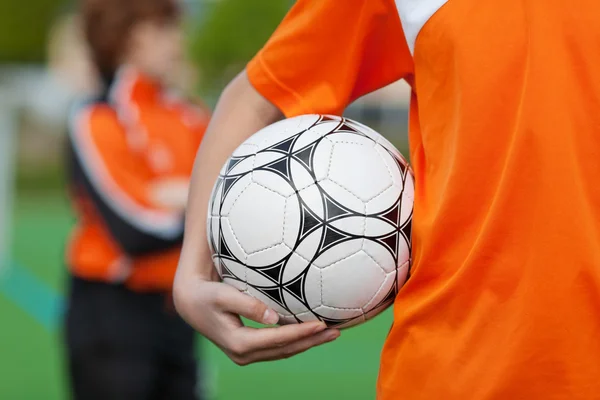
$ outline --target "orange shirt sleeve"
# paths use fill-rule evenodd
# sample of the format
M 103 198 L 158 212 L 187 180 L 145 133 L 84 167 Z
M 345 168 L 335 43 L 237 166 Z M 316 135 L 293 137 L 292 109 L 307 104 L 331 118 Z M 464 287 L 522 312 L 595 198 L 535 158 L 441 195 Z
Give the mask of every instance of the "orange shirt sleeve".
M 308 113 L 326 113 L 339 115 L 353 101 L 361 96 L 412 74 L 413 63 L 394 0 L 298 0 L 267 43 L 248 65 L 246 70 L 251 84 L 268 100 L 277 106 L 287 117 Z

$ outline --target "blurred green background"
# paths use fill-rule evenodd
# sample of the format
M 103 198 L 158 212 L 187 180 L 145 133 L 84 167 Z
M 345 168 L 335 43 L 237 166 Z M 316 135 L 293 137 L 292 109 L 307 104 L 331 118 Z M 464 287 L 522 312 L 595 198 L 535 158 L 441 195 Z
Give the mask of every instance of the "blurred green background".
M 15 153 L 17 169 L 10 175 L 14 182 L 10 227 L 5 227 L 12 238 L 9 261 L 0 270 L 0 399 L 38 399 L 51 400 L 68 398 L 60 336 L 62 297 L 66 276 L 63 260 L 64 245 L 73 221 L 64 192 L 62 157 L 65 130 L 62 115 L 37 114 L 21 104 L 9 107 L 0 100 L 0 117 L 8 115 L 16 122 L 17 132 L 0 131 L 0 135 L 16 135 Z M 205 365 L 208 390 L 217 399 L 306 399 L 373 399 L 380 351 L 391 322 L 389 311 L 367 324 L 344 332 L 336 342 L 289 360 L 246 367 L 237 367 L 212 345 L 201 340 L 201 357 Z M 271 34 L 292 2 L 288 0 L 191 0 L 186 2 L 188 9 L 186 23 L 189 35 L 190 60 L 197 69 L 199 78 L 188 88 L 212 106 L 225 83 L 240 70 Z M 52 31 L 59 20 L 76 9 L 76 3 L 57 0 L 0 0 L 0 97 L 17 97 L 26 92 L 30 80 L 44 77 Z M 349 108 L 348 115 L 375 128 L 392 140 L 406 154 L 406 110 L 389 101 L 389 97 L 374 96 Z M 26 84 L 14 86 L 20 79 Z
M 39 399 L 50 400 L 67 398 L 59 320 L 49 324 L 42 324 L 45 315 L 57 309 L 48 296 L 35 292 L 36 285 L 46 285 L 56 297 L 63 291 L 65 275 L 62 263 L 62 247 L 72 221 L 66 202 L 62 196 L 33 197 L 24 195 L 18 198 L 15 216 L 14 257 L 30 276 L 26 277 L 5 277 L 5 284 L 21 284 L 22 296 L 31 296 L 32 305 L 22 304 L 12 298 L 0 295 L 0 314 L 2 318 L 0 333 L 0 399 Z M 219 399 L 245 399 L 278 400 L 283 397 L 290 400 L 312 399 L 374 399 L 374 388 L 381 346 L 390 326 L 390 315 L 387 313 L 367 324 L 344 332 L 337 341 L 289 360 L 243 367 L 238 367 L 227 359 L 218 349 L 202 340 L 202 356 L 207 368 L 209 389 Z

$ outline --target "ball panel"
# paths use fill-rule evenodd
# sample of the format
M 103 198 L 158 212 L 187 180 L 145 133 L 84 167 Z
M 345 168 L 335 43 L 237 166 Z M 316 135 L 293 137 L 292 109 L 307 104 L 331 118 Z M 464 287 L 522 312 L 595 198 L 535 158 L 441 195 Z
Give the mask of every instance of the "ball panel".
M 288 120 L 294 121 L 298 121 L 297 123 L 296 130 L 300 132 L 304 131 L 314 126 L 321 120 L 321 115 L 317 114 L 307 114 L 303 115 L 289 118 Z
M 305 313 L 310 312 L 304 304 L 293 294 L 285 290 L 284 289 L 283 294 L 285 303 L 291 314 L 296 315 Z
M 361 251 L 321 270 L 321 282 L 322 300 L 321 304 L 335 308 L 353 308 L 362 309 L 373 297 L 385 282 L 386 275 L 382 269 L 366 254 Z
M 273 273 L 272 269 L 278 269 L 277 267 L 273 268 L 261 269 L 249 267 L 250 268 L 245 268 L 245 280 L 250 286 L 259 287 L 276 287 L 277 285 L 276 281 L 278 280 L 277 273 Z
M 300 207 L 299 201 L 297 196 L 292 196 L 286 199 L 284 219 L 284 223 L 283 242 L 290 250 L 294 248 L 300 236 L 302 228 L 302 213 Z
M 393 183 L 392 177 L 386 165 L 372 142 L 360 143 L 355 139 L 360 137 L 356 135 L 352 142 L 342 140 L 334 141 L 334 145 L 328 178 L 364 202 L 366 202 L 374 198 L 390 187 Z
M 364 312 L 367 313 L 381 304 L 387 298 L 391 296 L 395 296 L 396 273 L 394 272 L 387 274 L 381 286 L 377 292 L 373 296 L 363 307 Z
M 364 236 L 370 238 L 377 237 L 381 237 L 389 235 L 395 232 L 397 225 L 388 220 L 379 219 L 377 218 L 371 217 L 369 218 L 365 218 L 364 231 Z
M 374 148 L 379 155 L 382 161 L 386 167 L 390 176 L 391 180 L 391 185 L 397 186 L 398 188 L 402 188 L 406 169 L 399 166 L 398 160 L 393 157 L 390 152 L 380 145 L 378 143 Z
M 247 269 L 243 263 L 238 262 L 228 259 L 220 258 L 219 261 L 221 273 L 221 276 L 225 278 L 229 278 L 240 281 L 240 282 L 247 283 Z
M 402 207 L 400 222 L 401 225 L 405 225 L 412 216 L 414 197 L 414 179 L 409 173 L 406 177 L 404 184 L 404 190 L 402 196 L 402 204 L 407 206 Z
M 248 173 L 252 171 L 254 167 L 255 163 L 255 156 L 249 156 L 244 158 L 231 158 L 226 166 L 226 171 L 220 175 L 225 177 L 229 177 L 236 176 Z
M 214 214 L 227 217 L 236 203 L 245 191 L 249 188 L 252 183 L 252 178 L 250 174 L 240 177 L 225 178 L 222 182 L 222 186 L 223 194 L 222 203 L 219 211 Z
M 285 155 L 279 152 L 271 151 L 263 151 L 258 152 L 254 159 L 254 163 L 253 167 L 256 169 L 260 168 L 264 168 L 264 167 L 282 160 L 286 158 Z
M 261 150 L 271 147 L 309 128 L 319 120 L 319 116 L 315 115 L 302 115 L 277 122 L 264 128 L 248 139 L 246 143 L 256 144 Z
M 408 278 L 408 274 L 410 270 L 410 260 L 409 260 L 407 261 L 406 261 L 398 267 L 397 276 L 397 287 L 401 289 L 406 282 Z
M 208 217 L 208 221 L 207 225 L 208 229 L 208 237 L 207 237 L 211 254 L 215 254 L 218 249 L 220 227 L 220 221 L 219 217 L 214 217 L 210 216 L 212 217 Z
M 237 158 L 242 158 L 254 155 L 259 149 L 259 147 L 255 144 L 248 142 L 244 142 L 232 153 L 232 157 Z M 228 167 L 225 163 L 224 170 Z
M 365 240 L 362 249 L 386 274 L 394 272 L 397 268 L 397 264 L 395 260 L 394 256 L 390 250 L 379 242 L 372 240 Z M 398 257 L 399 263 L 403 263 L 408 260 L 409 254 L 405 246 L 400 246 L 397 257 Z
M 289 182 L 285 180 L 282 176 L 270 171 L 260 170 L 255 170 L 252 174 L 252 179 L 253 183 L 257 184 L 262 187 L 266 190 L 276 193 L 282 197 L 287 198 L 291 196 L 295 193 L 294 189 Z
M 211 195 L 209 203 L 209 216 L 218 216 L 220 212 L 223 193 L 223 185 L 224 181 L 219 178 L 215 183 Z
M 359 198 L 351 192 L 327 178 L 326 180 L 320 181 L 318 185 L 323 192 L 329 197 L 336 200 L 343 207 L 356 213 L 364 214 L 366 210 L 365 203 Z
M 317 181 L 320 181 L 326 179 L 328 175 L 331 162 L 331 158 L 333 149 L 333 144 L 328 136 L 319 141 L 314 150 L 314 154 L 312 157 L 313 162 L 312 167 L 315 176 Z
M 313 265 L 318 268 L 325 269 L 333 268 L 337 263 L 350 257 L 361 251 L 363 243 L 362 237 L 357 239 L 351 239 L 334 245 L 320 255 L 314 260 Z M 350 272 L 344 272 L 345 274 Z
M 225 217 L 221 217 L 220 222 L 221 231 L 220 236 L 217 243 L 216 243 L 219 249 L 219 254 L 223 256 L 226 255 L 241 261 L 245 262 L 247 255 L 244 250 L 241 244 L 234 233 L 230 223 L 229 219 Z
M 304 293 L 306 302 L 311 310 L 315 309 L 323 304 L 322 272 L 320 268 L 311 265 L 307 271 L 304 283 Z
M 282 279 L 282 283 L 285 284 L 290 283 L 300 277 L 306 269 L 310 263 L 309 260 L 302 257 L 295 253 L 292 253 L 286 263 L 283 272 Z
M 325 218 L 324 201 L 323 194 L 320 190 L 318 185 L 313 184 L 297 192 L 298 196 L 301 200 L 306 208 L 310 213 L 313 216 L 318 220 L 322 220 Z
M 313 310 L 315 312 L 326 319 L 331 320 L 345 320 L 354 319 L 363 316 L 363 310 L 360 308 L 335 308 L 322 305 Z
M 377 214 L 386 214 L 390 211 L 393 211 L 392 207 L 398 206 L 401 199 L 402 192 L 402 188 L 395 185 L 392 185 L 385 190 L 381 193 L 366 203 L 366 213 L 370 215 Z M 393 218 L 393 223 L 398 223 L 399 221 L 398 215 L 397 217 Z M 389 218 L 391 215 L 387 217 Z
M 314 230 L 305 237 L 302 241 L 298 243 L 294 253 L 307 260 L 312 261 L 320 247 L 322 235 L 324 230 L 322 226 Z
M 326 121 L 320 122 L 313 126 L 312 128 L 300 135 L 293 145 L 292 150 L 295 153 L 301 151 L 306 148 L 317 143 L 321 138 L 334 130 L 339 124 L 339 116 L 337 121 Z
M 378 142 L 383 136 L 371 128 L 357 121 L 351 119 L 345 118 L 345 123 L 359 132 L 370 138 L 373 142 Z
M 236 238 L 246 254 L 253 254 L 273 247 L 283 242 L 285 218 L 286 199 L 279 194 L 253 182 L 239 195 L 228 214 L 229 221 Z
M 375 141 L 359 132 L 349 130 L 345 130 L 342 125 L 342 127 L 331 134 L 327 135 L 327 139 L 331 141 L 336 148 L 338 144 L 345 144 L 350 145 L 363 146 L 372 148 L 377 145 Z
M 296 118 L 285 119 L 274 123 L 260 130 L 244 141 L 244 145 L 251 145 L 257 148 L 257 152 L 271 146 L 271 145 L 288 138 L 301 131 L 298 127 L 303 117 L 294 117 Z
M 283 261 L 292 251 L 290 248 L 283 243 L 279 243 L 268 247 L 248 254 L 245 261 L 248 266 L 252 268 L 259 268 L 263 266 L 273 266 L 273 265 Z
M 379 137 L 377 141 L 378 144 L 386 149 L 391 153 L 406 167 L 409 165 L 405 158 L 397 148 L 386 138 L 382 135 L 379 135 Z
M 295 191 L 301 191 L 310 186 L 315 184 L 317 181 L 311 174 L 308 168 L 304 165 L 302 161 L 292 158 L 290 161 L 290 175 Z
M 366 218 L 362 216 L 355 216 L 352 215 L 329 222 L 331 223 L 329 224 L 338 230 L 346 233 L 350 235 L 364 236 L 366 229 Z

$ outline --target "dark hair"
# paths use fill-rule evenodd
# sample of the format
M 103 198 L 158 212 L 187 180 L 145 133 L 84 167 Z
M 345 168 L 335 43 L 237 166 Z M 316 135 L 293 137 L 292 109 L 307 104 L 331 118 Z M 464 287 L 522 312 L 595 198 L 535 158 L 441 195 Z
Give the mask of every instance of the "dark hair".
M 179 0 L 82 0 L 82 12 L 85 35 L 90 48 L 94 63 L 104 78 L 109 79 L 113 76 L 123 55 L 131 28 L 138 22 L 153 21 L 160 23 L 167 23 L 177 21 L 180 16 Z

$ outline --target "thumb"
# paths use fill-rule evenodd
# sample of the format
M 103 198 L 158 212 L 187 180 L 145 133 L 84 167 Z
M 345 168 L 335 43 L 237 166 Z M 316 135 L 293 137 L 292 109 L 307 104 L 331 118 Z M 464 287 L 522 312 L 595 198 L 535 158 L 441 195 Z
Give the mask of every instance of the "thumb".
M 255 322 L 269 325 L 276 324 L 279 320 L 279 315 L 265 304 L 259 300 L 248 295 L 240 292 L 236 289 L 226 284 L 222 284 L 221 292 L 219 297 L 218 306 L 220 307 L 225 311 L 236 314 Z

